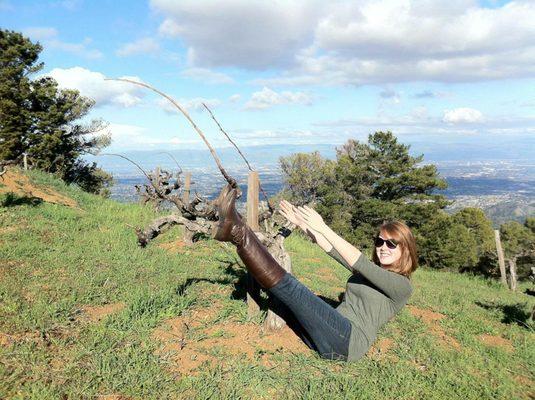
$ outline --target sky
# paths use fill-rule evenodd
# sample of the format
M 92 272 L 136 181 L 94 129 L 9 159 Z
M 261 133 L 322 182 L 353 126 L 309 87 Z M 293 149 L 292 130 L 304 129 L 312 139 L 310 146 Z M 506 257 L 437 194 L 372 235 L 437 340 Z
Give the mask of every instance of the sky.
M 239 146 L 274 144 L 341 144 L 350 139 L 364 140 L 373 131 L 390 130 L 404 143 L 418 143 L 437 148 L 470 141 L 484 147 L 497 142 L 519 147 L 535 143 L 535 0 L 504 1 L 492 0 L 364 0 L 358 1 L 152 0 L 148 1 L 68 0 L 46 1 L 0 0 L 0 28 L 18 31 L 44 47 L 40 58 L 46 65 L 34 78 L 44 75 L 53 76 L 62 88 L 73 88 L 96 101 L 87 119 L 104 119 L 112 139 L 111 151 L 204 148 L 204 143 L 188 123 L 166 100 L 138 86 L 103 79 L 124 77 L 147 83 L 171 96 L 185 108 L 215 148 L 230 145 L 201 104 L 205 103 Z M 527 151 L 535 159 L 535 148 Z

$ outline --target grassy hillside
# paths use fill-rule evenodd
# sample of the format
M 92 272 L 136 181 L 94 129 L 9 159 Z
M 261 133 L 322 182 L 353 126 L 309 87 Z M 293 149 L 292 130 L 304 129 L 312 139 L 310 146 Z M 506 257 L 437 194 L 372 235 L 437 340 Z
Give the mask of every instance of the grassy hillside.
M 189 248 L 179 243 L 180 228 L 169 232 L 144 249 L 138 248 L 132 226 L 142 226 L 155 216 L 148 208 L 107 201 L 66 186 L 44 174 L 31 173 L 33 184 L 49 187 L 75 201 L 78 206 L 67 206 L 0 194 L 0 284 L 0 398 L 17 399 L 137 398 L 150 399 L 275 399 L 534 399 L 535 363 L 535 333 L 527 318 L 535 302 L 535 298 L 522 293 L 529 285 L 525 282 L 518 293 L 512 293 L 495 282 L 463 275 L 420 269 L 414 276 L 415 292 L 408 306 L 382 330 L 371 352 L 356 364 L 324 361 L 303 346 L 288 329 L 274 335 L 261 330 L 262 316 L 248 320 L 244 296 L 244 273 L 231 246 L 212 241 L 202 241 Z M 295 275 L 317 293 L 334 302 L 344 289 L 348 272 L 307 241 L 295 235 L 287 239 L 287 249 L 291 252 Z

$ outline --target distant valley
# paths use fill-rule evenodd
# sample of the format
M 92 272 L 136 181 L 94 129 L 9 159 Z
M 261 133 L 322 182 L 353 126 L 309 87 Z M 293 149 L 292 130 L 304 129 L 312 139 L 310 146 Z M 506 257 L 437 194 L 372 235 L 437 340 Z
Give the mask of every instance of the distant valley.
M 432 160 L 426 156 L 423 163 L 431 163 L 436 165 L 440 173 L 448 182 L 448 187 L 443 193 L 454 203 L 446 209 L 452 212 L 464 207 L 481 207 L 496 225 L 509 220 L 522 221 L 526 216 L 535 214 L 535 162 L 529 159 L 505 159 L 497 161 L 493 159 L 479 159 L 465 160 L 447 159 Z M 193 182 L 192 189 L 209 198 L 214 198 L 225 183 L 208 151 L 200 150 L 174 150 L 170 153 L 159 151 L 132 152 L 125 154 L 146 170 L 150 170 L 157 166 L 170 171 L 178 171 L 175 159 L 182 169 L 191 172 Z M 335 158 L 336 154 L 333 145 L 247 146 L 241 150 L 259 172 L 263 188 L 270 197 L 282 189 L 282 179 L 278 164 L 279 157 L 299 152 L 319 151 L 324 157 Z M 101 156 L 93 159 L 106 170 L 113 173 L 115 181 L 112 191 L 111 197 L 119 201 L 126 202 L 137 201 L 134 185 L 147 181 L 140 171 L 132 164 L 118 157 Z M 216 149 L 223 164 L 229 173 L 237 179 L 242 190 L 246 192 L 248 169 L 233 148 Z

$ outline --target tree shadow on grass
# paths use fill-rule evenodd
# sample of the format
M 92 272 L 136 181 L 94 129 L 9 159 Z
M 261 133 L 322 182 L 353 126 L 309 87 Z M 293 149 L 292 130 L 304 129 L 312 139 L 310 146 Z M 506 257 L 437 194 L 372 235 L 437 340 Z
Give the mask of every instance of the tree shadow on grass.
M 185 292 L 188 287 L 198 282 L 207 282 L 226 285 L 233 284 L 234 289 L 231 295 L 232 299 L 245 301 L 247 298 L 248 289 L 252 279 L 248 274 L 246 269 L 237 258 L 229 259 L 220 258 L 215 260 L 219 262 L 224 266 L 227 277 L 222 279 L 196 278 L 189 278 L 181 285 L 177 289 L 177 293 L 181 295 Z M 286 322 L 288 327 L 311 349 L 316 350 L 315 346 L 309 335 L 289 308 L 278 300 L 273 296 L 265 297 L 260 296 L 260 290 L 249 292 L 249 293 L 260 307 L 261 310 L 271 309 Z M 341 293 L 337 300 L 320 295 L 317 295 L 320 299 L 334 308 L 338 306 L 343 300 L 343 293 Z
M 225 271 L 228 276 L 224 278 L 220 279 L 202 278 L 187 278 L 186 281 L 177 287 L 176 292 L 177 294 L 182 295 L 186 292 L 187 288 L 197 283 L 202 282 L 209 282 L 207 283 L 226 285 L 233 284 L 237 286 L 242 278 L 241 279 L 241 275 L 245 276 L 245 272 L 240 272 L 238 268 L 234 268 L 235 261 L 223 260 L 220 259 L 216 260 L 226 264 Z M 239 296 L 233 297 L 231 298 L 239 298 Z M 236 282 L 236 277 L 238 278 L 238 282 Z M 234 291 L 239 290 L 236 287 Z
M 20 196 L 12 192 L 9 192 L 4 195 L 0 197 L 0 207 L 11 207 L 15 206 L 24 205 L 36 206 L 42 203 L 44 201 L 38 197 L 26 196 Z
M 215 280 L 205 279 L 197 279 L 214 283 L 225 284 L 233 284 L 234 288 L 231 297 L 233 299 L 247 301 L 247 293 L 259 304 L 261 310 L 266 310 L 269 308 L 273 308 L 277 309 L 279 306 L 278 302 L 268 293 L 269 300 L 261 295 L 260 287 L 248 273 L 245 267 L 240 262 L 238 258 L 228 259 L 221 258 L 216 260 L 224 265 L 226 276 L 227 274 L 228 278 Z M 320 295 L 318 295 L 319 298 L 334 308 L 335 308 L 342 302 L 343 294 L 341 294 L 337 300 Z M 275 311 L 279 314 L 278 310 Z
M 500 310 L 503 314 L 501 322 L 505 324 L 516 324 L 526 329 L 530 329 L 530 319 L 531 315 L 530 311 L 527 311 L 527 303 L 504 304 L 489 302 L 484 302 L 476 301 L 475 304 L 487 310 Z

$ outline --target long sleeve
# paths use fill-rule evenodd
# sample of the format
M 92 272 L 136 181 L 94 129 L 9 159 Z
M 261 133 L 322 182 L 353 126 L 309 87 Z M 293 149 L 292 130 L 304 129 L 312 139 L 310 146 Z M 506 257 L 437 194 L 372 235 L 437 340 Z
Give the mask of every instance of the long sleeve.
M 326 253 L 329 255 L 339 263 L 345 267 L 347 269 L 352 272 L 353 272 L 353 270 L 349 264 L 343 259 L 337 250 L 333 247 L 332 248 L 329 252 Z
M 410 296 L 413 290 L 409 279 L 402 275 L 386 270 L 370 261 L 364 254 L 361 254 L 356 263 L 350 267 L 351 271 L 359 273 L 387 296 L 395 303 L 400 303 L 404 304 Z

